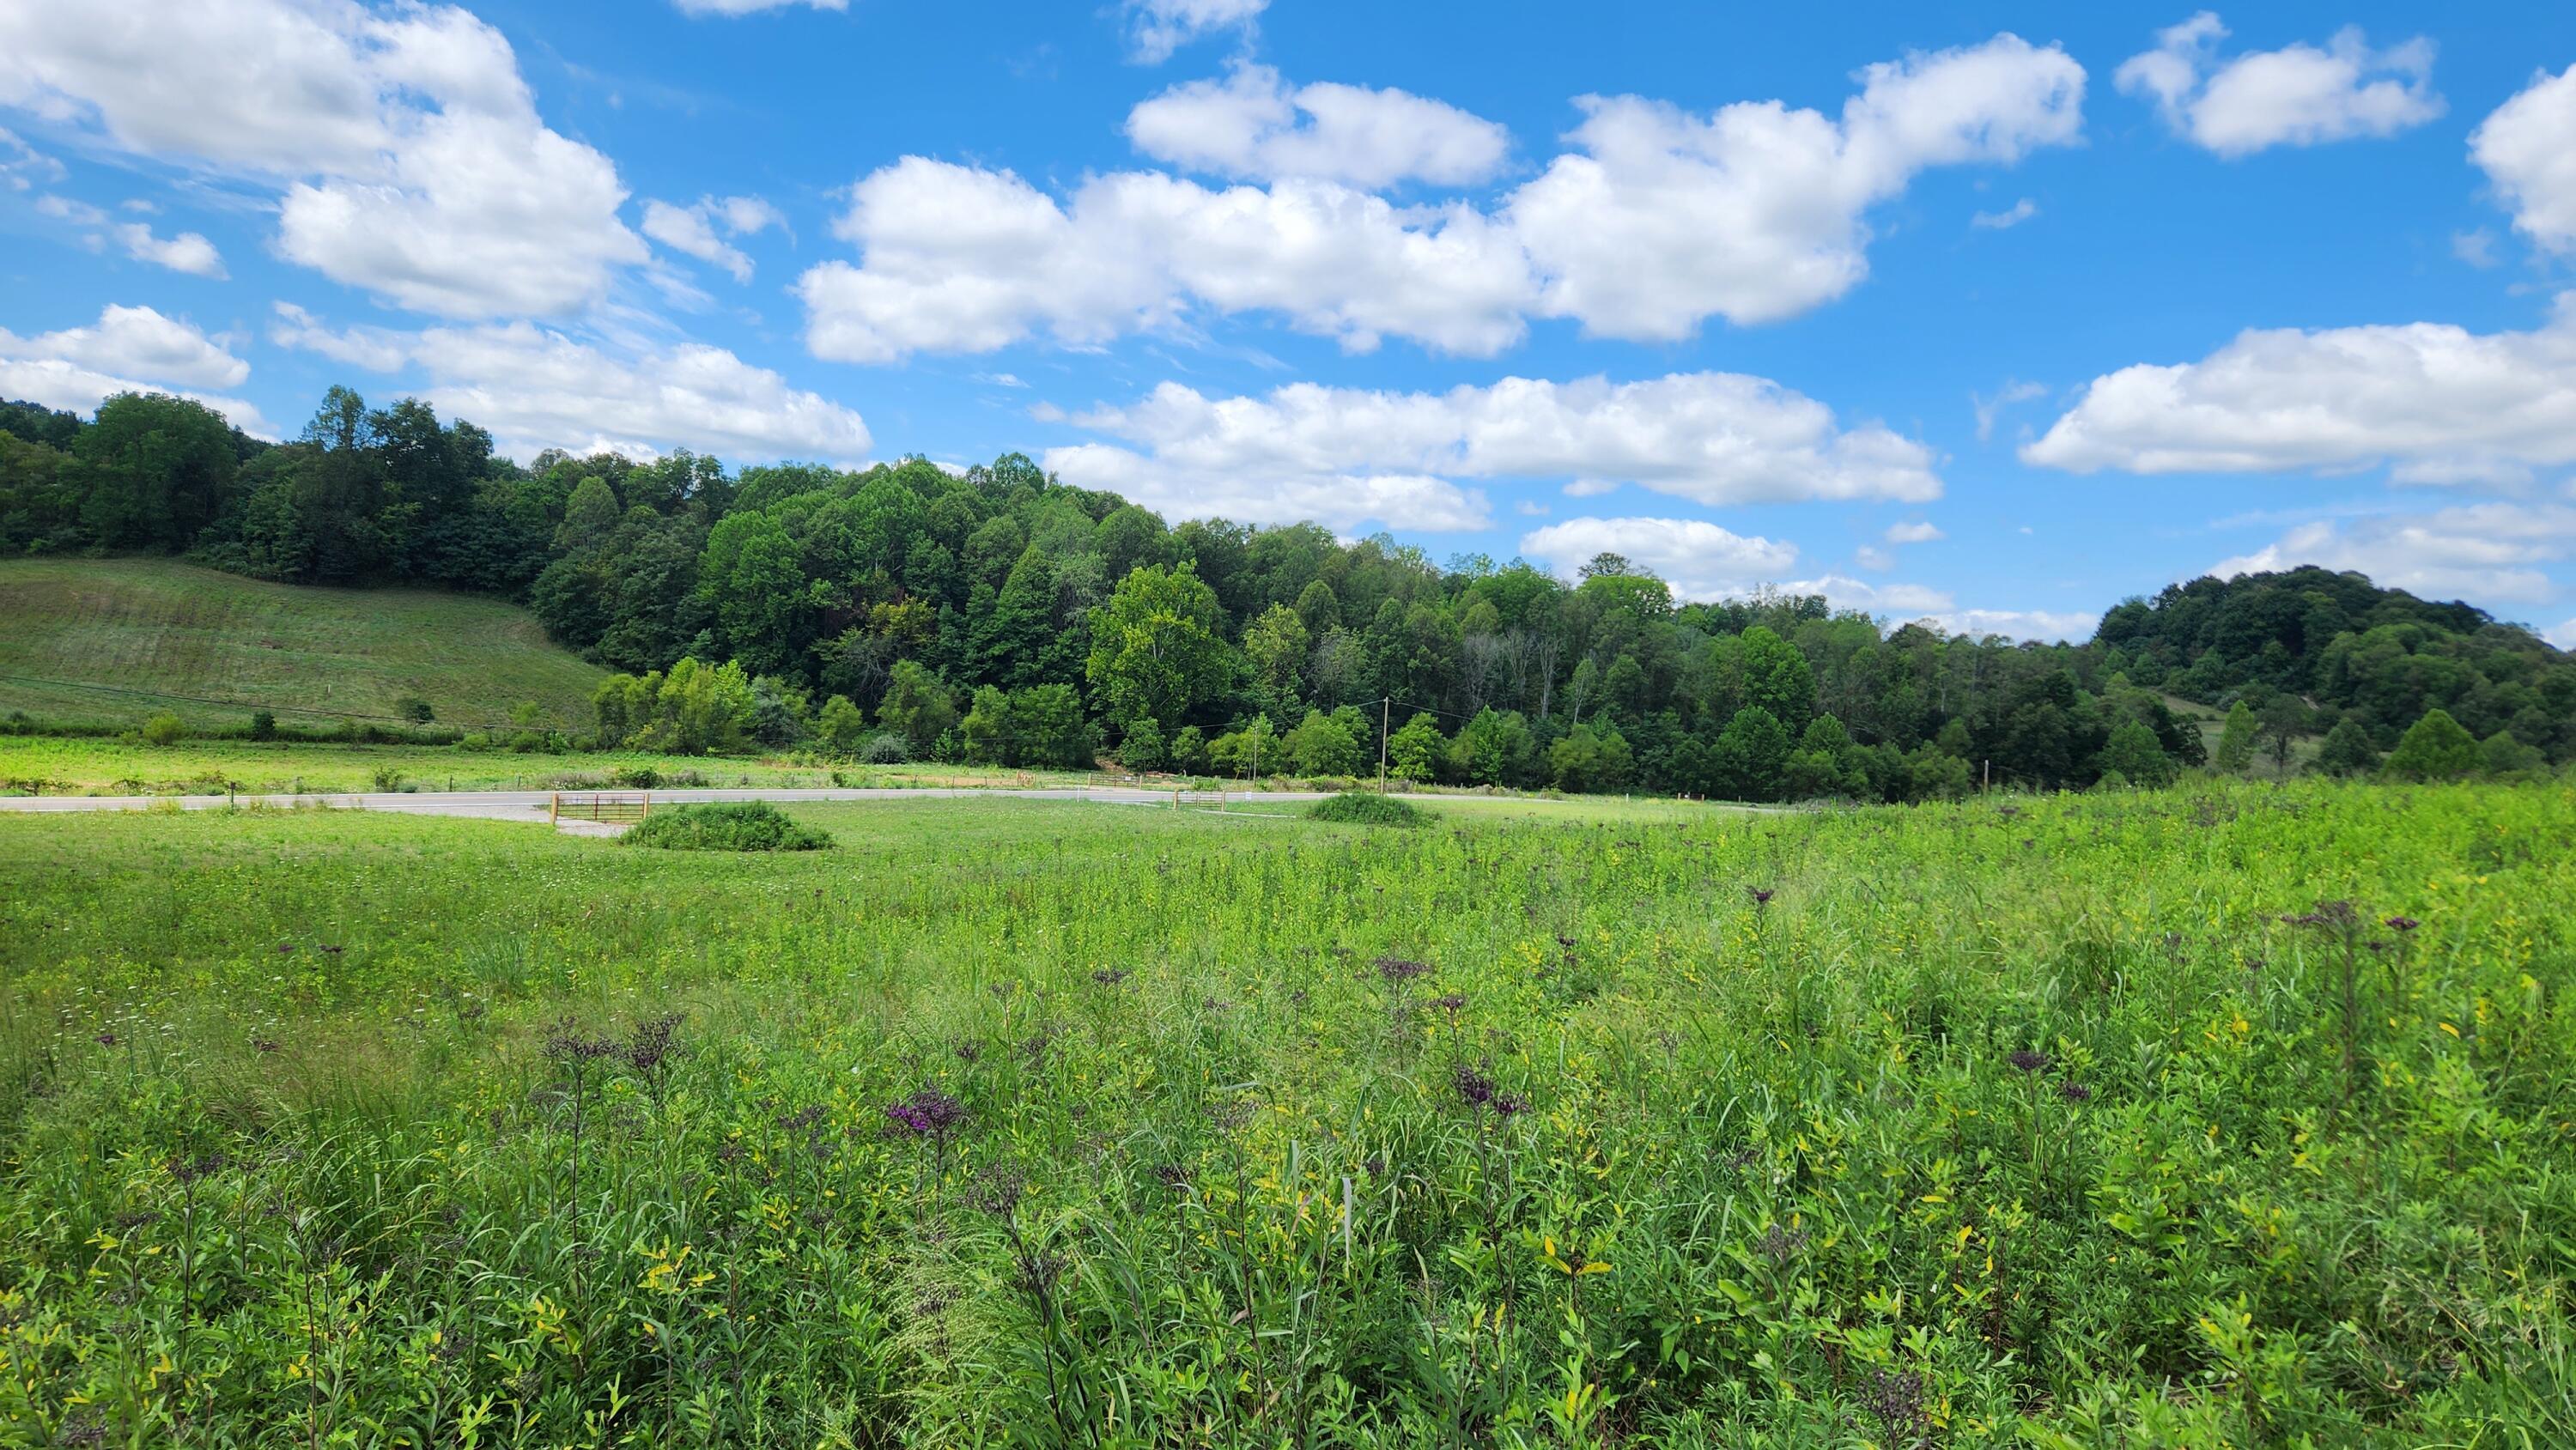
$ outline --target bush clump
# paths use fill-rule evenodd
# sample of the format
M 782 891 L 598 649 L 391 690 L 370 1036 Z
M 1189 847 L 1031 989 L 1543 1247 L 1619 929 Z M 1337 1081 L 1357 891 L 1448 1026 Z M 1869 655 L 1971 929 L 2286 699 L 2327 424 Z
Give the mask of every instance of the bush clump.
M 1406 801 L 1369 792 L 1345 791 L 1314 804 L 1308 811 L 1309 818 L 1343 824 L 1408 827 L 1426 824 L 1430 818 L 1428 813 Z
M 626 834 L 627 844 L 673 849 L 733 851 L 739 852 L 811 850 L 829 847 L 833 842 L 826 832 L 799 823 L 769 802 L 754 801 L 659 808 Z

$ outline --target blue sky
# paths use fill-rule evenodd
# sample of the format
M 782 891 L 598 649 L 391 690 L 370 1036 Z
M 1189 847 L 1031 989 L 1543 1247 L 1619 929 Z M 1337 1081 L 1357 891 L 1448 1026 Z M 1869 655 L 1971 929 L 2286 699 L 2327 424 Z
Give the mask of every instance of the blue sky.
M 2084 635 L 2103 606 L 2205 572 L 2315 562 L 2483 606 L 2576 645 L 2576 299 L 2576 11 L 2553 6 L 2276 3 L 2208 13 L 2177 5 L 1355 5 L 1306 0 L 1113 0 L 1098 7 L 732 0 L 367 5 L 348 0 L 126 0 L 111 8 L 0 1 L 0 393 L 85 409 L 114 387 L 150 385 L 213 399 L 256 431 L 291 435 L 332 381 L 474 419 L 522 458 L 547 445 L 857 462 L 917 453 L 954 465 L 1014 450 L 1163 510 L 1391 532 L 1433 554 L 1523 555 L 1561 570 L 1615 547 L 1701 597 L 1787 584 L 1880 614 L 2025 635 Z

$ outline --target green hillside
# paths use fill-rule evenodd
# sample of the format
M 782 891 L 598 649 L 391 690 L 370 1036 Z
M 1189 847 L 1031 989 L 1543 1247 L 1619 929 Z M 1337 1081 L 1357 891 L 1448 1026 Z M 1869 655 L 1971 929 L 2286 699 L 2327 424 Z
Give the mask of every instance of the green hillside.
M 428 701 L 440 723 L 470 728 L 505 721 L 513 705 L 533 700 L 559 725 L 588 719 L 587 695 L 604 673 L 550 642 L 538 621 L 521 609 L 488 598 L 411 589 L 341 589 L 275 584 L 159 559 L 0 560 L 0 713 L 24 711 L 45 721 L 133 723 L 166 708 L 196 727 L 238 726 L 255 706 L 275 710 L 281 721 L 317 721 L 311 712 L 391 719 L 406 696 Z

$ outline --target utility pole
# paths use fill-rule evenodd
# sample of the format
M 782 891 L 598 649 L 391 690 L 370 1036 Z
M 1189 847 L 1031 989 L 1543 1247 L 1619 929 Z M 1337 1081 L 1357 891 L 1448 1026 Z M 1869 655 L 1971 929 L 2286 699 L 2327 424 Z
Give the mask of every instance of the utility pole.
M 1989 793 L 1991 789 L 1991 759 L 1987 758 L 1982 762 L 1983 768 L 1983 779 L 1982 790 Z
M 1381 795 L 1385 795 L 1387 788 L 1387 774 L 1388 730 L 1391 706 L 1391 697 L 1382 697 L 1381 746 L 1380 778 L 1379 782 Z

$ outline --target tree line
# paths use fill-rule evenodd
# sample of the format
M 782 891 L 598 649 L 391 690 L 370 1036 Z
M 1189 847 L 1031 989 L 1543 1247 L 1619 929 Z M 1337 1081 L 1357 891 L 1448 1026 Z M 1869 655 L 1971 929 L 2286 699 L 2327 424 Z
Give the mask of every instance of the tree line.
M 2183 584 L 2113 607 L 2085 644 L 2022 643 L 1876 619 L 1791 593 L 1692 603 L 1625 558 L 1602 554 L 1566 582 L 1522 560 L 1432 559 L 1383 535 L 1345 543 L 1319 527 L 1166 520 L 1111 493 L 1067 487 L 1016 452 L 957 475 L 917 458 L 855 471 L 798 463 L 732 469 L 687 451 L 648 461 L 547 451 L 524 466 L 495 454 L 489 434 L 409 398 L 383 409 L 334 387 L 299 438 L 274 446 L 245 436 L 200 404 L 155 394 L 111 397 L 92 419 L 0 402 L 0 548 L 33 553 L 160 552 L 287 583 L 440 585 L 523 601 L 562 644 L 616 672 L 598 697 L 598 741 L 695 752 L 802 745 L 854 757 L 1087 766 L 1104 753 L 1136 769 L 1360 775 L 1479 784 L 1667 792 L 1758 800 L 1828 796 L 1897 801 L 1954 795 L 1985 782 L 2041 789 L 2163 783 L 2185 769 L 2373 771 L 2434 713 L 2469 745 L 2413 755 L 2490 772 L 2537 770 L 2576 756 L 2576 663 L 2520 626 L 2315 568 Z M 2195 716 L 2225 717 L 2213 752 Z

